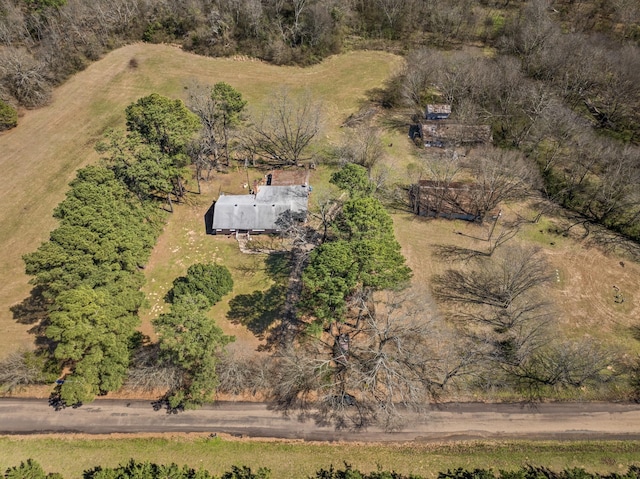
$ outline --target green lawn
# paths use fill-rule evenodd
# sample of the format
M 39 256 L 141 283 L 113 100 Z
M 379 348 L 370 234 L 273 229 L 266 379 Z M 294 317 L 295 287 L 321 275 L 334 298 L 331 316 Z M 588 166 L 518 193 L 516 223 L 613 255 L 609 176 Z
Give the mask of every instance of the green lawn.
M 204 468 L 217 475 L 230 469 L 231 465 L 246 465 L 252 468 L 267 467 L 272 471 L 272 479 L 291 479 L 307 477 L 321 467 L 327 468 L 332 464 L 337 467 L 343 467 L 345 462 L 362 471 L 372 471 L 378 468 L 422 475 L 426 477 L 436 477 L 438 471 L 457 468 L 487 468 L 511 470 L 530 464 L 546 466 L 554 470 L 576 467 L 582 467 L 593 472 L 624 472 L 630 464 L 640 464 L 640 441 L 584 442 L 462 442 L 441 444 L 413 443 L 387 445 L 350 443 L 325 444 L 214 439 L 185 435 L 135 439 L 124 436 L 110 438 L 80 439 L 64 437 L 46 438 L 0 437 L 0 471 L 30 457 L 40 462 L 46 472 L 60 472 L 68 479 L 79 479 L 83 471 L 97 465 L 114 466 L 133 458 L 139 461 L 185 464 L 195 468 Z

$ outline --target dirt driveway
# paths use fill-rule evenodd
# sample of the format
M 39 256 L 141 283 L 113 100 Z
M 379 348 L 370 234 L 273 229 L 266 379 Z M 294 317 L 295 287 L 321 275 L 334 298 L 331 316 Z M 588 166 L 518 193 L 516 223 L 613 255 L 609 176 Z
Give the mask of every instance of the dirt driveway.
M 0 434 L 73 433 L 103 434 L 112 433 L 150 433 L 181 432 L 222 433 L 246 437 L 265 437 L 322 441 L 368 441 L 375 442 L 464 440 L 478 438 L 504 439 L 509 438 L 544 439 L 640 439 L 640 408 L 636 405 L 597 403 L 563 404 L 543 404 L 533 407 L 514 404 L 451 404 L 439 406 L 422 415 L 411 415 L 408 427 L 400 432 L 388 433 L 373 427 L 360 432 L 335 431 L 332 427 L 293 417 L 284 417 L 263 403 L 219 403 L 194 411 L 172 414 L 153 410 L 149 401 L 99 400 L 76 409 L 69 408 L 56 412 L 43 399 L 0 399 Z

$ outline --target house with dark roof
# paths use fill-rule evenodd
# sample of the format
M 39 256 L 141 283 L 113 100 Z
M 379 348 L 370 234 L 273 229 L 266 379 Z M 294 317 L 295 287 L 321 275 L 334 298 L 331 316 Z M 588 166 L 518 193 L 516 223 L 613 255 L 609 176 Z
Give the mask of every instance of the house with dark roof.
M 295 185 L 277 186 L 271 185 L 255 185 L 252 194 L 244 195 L 228 195 L 222 194 L 214 204 L 212 225 L 210 230 L 212 234 L 249 233 L 251 234 L 276 233 L 282 230 L 282 225 L 291 218 L 301 221 L 306 220 L 308 208 L 308 198 L 311 188 L 306 184 L 299 184 Z
M 412 126 L 409 133 L 410 137 L 416 142 L 421 142 L 426 147 L 438 147 L 440 148 L 452 146 L 490 144 L 493 140 L 490 125 L 471 125 L 455 123 L 443 120 L 441 121 L 427 121 L 420 124 Z
M 482 203 L 481 199 L 483 192 L 479 186 L 473 183 L 451 182 L 443 182 L 428 180 L 422 180 L 411 186 L 409 194 L 411 206 L 415 214 L 420 216 L 453 219 L 459 219 L 469 221 L 482 221 L 486 218 L 496 218 L 499 213 L 498 211 L 486 211 L 481 208 Z

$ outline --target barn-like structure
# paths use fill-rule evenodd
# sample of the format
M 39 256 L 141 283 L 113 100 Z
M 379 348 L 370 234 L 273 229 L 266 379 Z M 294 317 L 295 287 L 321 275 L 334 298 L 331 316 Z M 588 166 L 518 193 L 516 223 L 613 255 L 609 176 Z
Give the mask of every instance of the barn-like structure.
M 415 214 L 421 216 L 452 219 L 459 219 L 469 221 L 482 221 L 487 218 L 496 219 L 499 214 L 499 210 L 486 211 L 482 207 L 482 197 L 484 193 L 480 186 L 472 183 L 450 182 L 442 182 L 427 180 L 421 180 L 410 188 L 409 195 L 411 206 Z

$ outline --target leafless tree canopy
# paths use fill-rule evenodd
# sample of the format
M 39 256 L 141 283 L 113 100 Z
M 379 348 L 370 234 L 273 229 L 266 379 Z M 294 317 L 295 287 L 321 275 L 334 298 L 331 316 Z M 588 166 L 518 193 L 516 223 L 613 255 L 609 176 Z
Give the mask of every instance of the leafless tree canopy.
M 367 123 L 363 123 L 348 131 L 339 149 L 339 154 L 342 161 L 354 163 L 364 167 L 369 171 L 384 158 L 385 153 L 381 138 L 381 132 L 378 128 Z
M 25 386 L 42 383 L 44 379 L 43 369 L 45 358 L 39 357 L 37 353 L 32 351 L 18 350 L 9 354 L 4 360 L 0 361 L 0 390 L 12 391 Z
M 264 394 L 269 391 L 273 384 L 273 361 L 271 357 L 264 356 L 258 357 L 251 355 L 243 355 L 232 351 L 224 353 L 216 365 L 216 370 L 219 382 L 217 392 L 238 395 L 248 393 L 254 396 L 260 394 Z
M 515 377 L 517 382 L 528 387 L 535 387 L 540 385 L 574 387 L 581 387 L 594 382 L 608 382 L 616 379 L 620 372 L 616 370 L 619 366 L 620 359 L 617 351 L 606 348 L 593 339 L 584 339 L 576 341 L 559 341 L 540 348 L 533 357 L 519 363 L 510 369 L 510 373 Z
M 474 360 L 474 350 L 437 317 L 425 297 L 406 292 L 381 294 L 374 302 L 360 308 L 361 316 L 353 322 L 334 325 L 331 332 L 319 338 L 309 337 L 290 349 L 283 351 L 276 363 L 276 379 L 272 397 L 279 408 L 286 411 L 310 410 L 311 405 L 320 407 L 317 420 L 331 422 L 338 427 L 357 428 L 376 423 L 390 430 L 402 427 L 403 409 L 421 410 L 431 401 L 437 400 L 446 388 L 459 384 L 458 379 L 468 373 Z
M 192 159 L 200 155 L 204 158 L 210 157 L 207 159 L 213 168 L 220 162 L 220 158 L 223 139 L 219 117 L 220 115 L 219 108 L 216 103 L 211 94 L 211 86 L 198 83 L 193 83 L 189 88 L 189 94 L 187 102 L 187 107 L 199 117 L 202 124 L 202 129 L 197 147 L 191 147 Z
M 447 302 L 477 305 L 484 305 L 496 308 L 507 309 L 518 299 L 535 288 L 549 282 L 551 277 L 546 263 L 539 252 L 506 246 L 499 258 L 495 261 L 483 258 L 478 260 L 475 266 L 464 271 L 450 269 L 443 274 L 434 278 L 435 289 L 434 293 L 439 300 Z
M 182 384 L 184 375 L 182 371 L 179 367 L 166 363 L 160 359 L 160 353 L 158 345 L 147 345 L 138 350 L 132 361 L 132 364 L 127 375 L 126 386 L 134 390 L 139 390 L 149 392 L 177 390 Z
M 471 160 L 469 167 L 475 180 L 475 187 L 472 191 L 473 201 L 477 210 L 485 213 L 494 209 L 503 202 L 517 201 L 526 198 L 539 183 L 539 176 L 533 165 L 525 160 L 521 154 L 511 151 L 492 148 L 485 148 L 477 151 L 477 157 Z
M 309 92 L 296 96 L 286 90 L 281 90 L 269 103 L 266 110 L 254 115 L 250 138 L 247 147 L 270 163 L 283 166 L 296 164 L 303 159 L 308 159 L 308 151 L 314 140 L 320 133 L 323 125 L 322 106 L 312 98 Z
M 552 304 L 542 297 L 542 287 L 550 281 L 548 266 L 539 252 L 512 247 L 503 247 L 494 258 L 484 257 L 471 262 L 466 269 L 451 269 L 434 278 L 434 293 L 439 300 L 448 305 L 447 314 L 459 324 L 461 333 L 472 339 L 479 358 L 476 371 L 479 384 L 518 388 L 535 398 L 543 387 L 581 387 L 587 384 L 601 384 L 616 378 L 612 372 L 619 364 L 618 354 L 587 339 L 575 341 L 558 339 L 552 319 L 555 313 Z
M 45 65 L 38 61 L 23 48 L 15 48 L 11 47 L 0 51 L 0 83 L 4 83 L 10 94 L 21 104 L 29 108 L 39 107 L 49 102 L 51 94 L 51 88 L 47 78 L 47 74 Z

